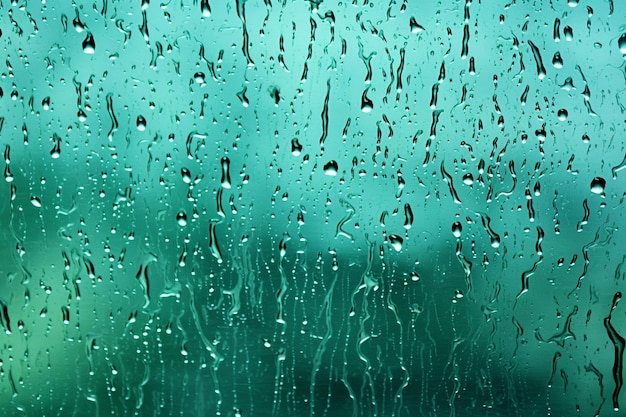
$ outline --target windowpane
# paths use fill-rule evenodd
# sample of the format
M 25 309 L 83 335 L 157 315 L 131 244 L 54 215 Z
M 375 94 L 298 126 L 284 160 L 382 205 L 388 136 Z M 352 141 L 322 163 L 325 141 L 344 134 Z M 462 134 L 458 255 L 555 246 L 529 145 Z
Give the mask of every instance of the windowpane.
M 5 58 L 0 66 L 0 147 L 4 153 L 1 214 L 0 313 L 0 415 L 53 416 L 486 416 L 618 416 L 626 404 L 623 364 L 626 332 L 626 303 L 620 302 L 626 279 L 625 152 L 626 4 L 614 1 L 431 2 L 356 0 L 114 1 L 78 2 L 0 0 L 0 44 Z

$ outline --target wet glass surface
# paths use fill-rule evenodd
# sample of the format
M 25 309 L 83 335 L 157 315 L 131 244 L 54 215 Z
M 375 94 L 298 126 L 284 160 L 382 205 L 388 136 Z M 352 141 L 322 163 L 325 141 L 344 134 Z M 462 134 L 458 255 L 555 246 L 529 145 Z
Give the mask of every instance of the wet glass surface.
M 620 301 L 626 286 L 626 127 L 626 4 L 618 1 L 340 1 L 304 0 L 36 1 L 0 0 L 0 142 L 4 179 L 0 184 L 0 416 L 486 416 L 620 416 L 626 406 L 623 365 L 626 331 L 626 302 Z

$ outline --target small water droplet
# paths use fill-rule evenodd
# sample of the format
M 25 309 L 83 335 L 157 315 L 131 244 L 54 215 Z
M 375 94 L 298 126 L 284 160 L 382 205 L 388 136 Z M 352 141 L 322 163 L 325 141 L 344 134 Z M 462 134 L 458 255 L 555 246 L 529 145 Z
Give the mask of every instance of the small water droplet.
M 568 0 L 568 5 L 573 8 L 577 6 L 579 2 L 579 0 Z
M 325 164 L 323 168 L 326 175 L 332 176 L 336 176 L 338 171 L 338 165 L 336 161 L 332 160 Z
M 39 197 L 33 196 L 31 196 L 30 200 L 33 206 L 39 208 L 42 206 L 41 199 L 40 201 Z
M 591 181 L 590 188 L 592 193 L 597 194 L 601 194 L 603 193 L 606 186 L 606 180 L 601 177 L 596 177 Z
M 558 52 L 556 52 L 553 57 L 552 62 L 554 67 L 558 69 L 562 68 L 563 66 L 563 60 L 560 53 Z
M 568 116 L 568 111 L 565 109 L 559 109 L 557 113 L 557 115 L 560 121 L 564 121 L 567 120 Z
M 464 184 L 472 186 L 471 185 L 473 184 L 474 178 L 473 180 L 473 176 L 471 173 L 467 173 L 463 176 L 463 180 Z

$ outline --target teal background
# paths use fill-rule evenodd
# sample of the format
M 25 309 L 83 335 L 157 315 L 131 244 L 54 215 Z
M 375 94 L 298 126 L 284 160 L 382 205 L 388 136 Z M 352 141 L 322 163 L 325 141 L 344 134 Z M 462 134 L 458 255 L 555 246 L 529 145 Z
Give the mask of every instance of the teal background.
M 626 286 L 625 148 L 626 5 L 617 1 L 308 1 L 52 1 L 0 1 L 0 43 L 4 57 L 0 66 L 0 147 L 4 153 L 4 181 L 0 181 L 0 416 L 295 416 L 619 416 L 626 405 L 626 389 L 619 389 L 626 325 L 625 303 L 619 301 Z M 540 75 L 533 43 L 546 69 Z

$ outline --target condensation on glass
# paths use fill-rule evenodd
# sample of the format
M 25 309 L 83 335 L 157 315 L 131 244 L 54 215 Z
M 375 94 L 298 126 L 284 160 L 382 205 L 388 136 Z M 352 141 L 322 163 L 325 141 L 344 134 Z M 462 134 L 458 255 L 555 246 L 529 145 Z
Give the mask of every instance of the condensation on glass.
M 626 408 L 623 365 L 626 331 L 626 250 L 626 135 L 626 4 L 619 1 L 410 1 L 234 0 L 92 1 L 0 0 L 0 149 L 3 153 L 0 216 L 0 416 L 486 416 L 619 416 Z

